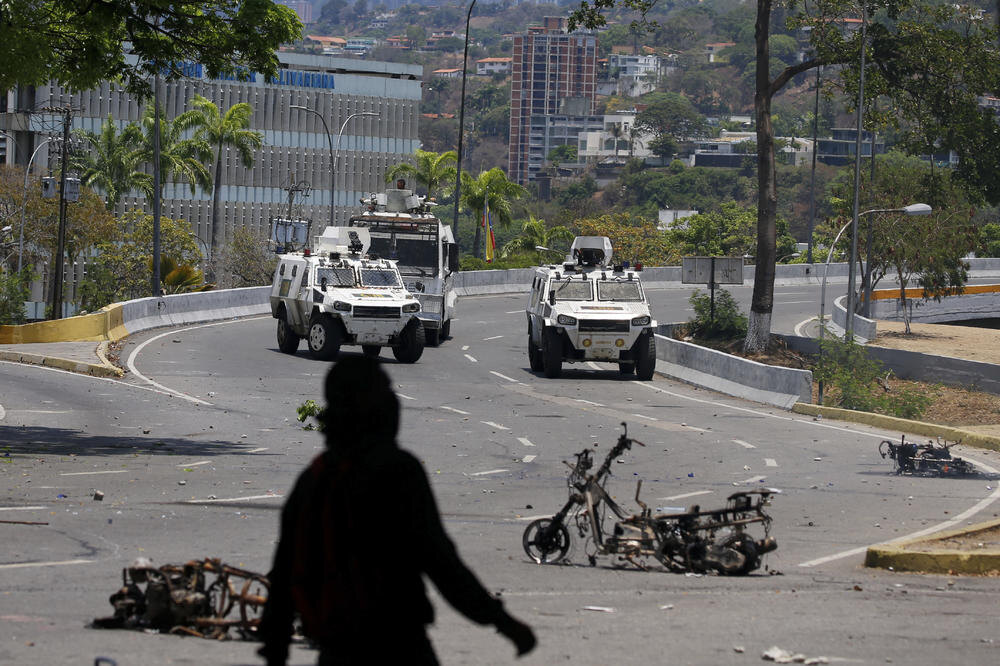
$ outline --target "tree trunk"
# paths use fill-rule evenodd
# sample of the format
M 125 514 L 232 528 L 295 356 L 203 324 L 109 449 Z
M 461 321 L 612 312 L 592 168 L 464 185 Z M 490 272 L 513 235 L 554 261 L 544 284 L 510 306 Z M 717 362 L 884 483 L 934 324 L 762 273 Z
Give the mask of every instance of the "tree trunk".
M 222 238 L 222 231 L 220 223 L 221 214 L 221 190 L 220 183 L 222 172 L 222 164 L 221 155 L 223 147 L 220 141 L 217 152 L 213 185 L 213 194 L 211 226 L 210 256 L 206 258 L 206 266 L 207 270 L 206 283 L 216 283 L 216 265 Z
M 773 129 L 771 121 L 771 85 L 769 69 L 769 25 L 771 10 L 771 0 L 758 0 L 755 30 L 756 54 L 756 77 L 755 110 L 757 127 L 758 177 L 758 201 L 757 244 L 754 287 L 744 351 L 763 352 L 769 341 L 773 298 L 776 252 L 776 213 L 777 203 Z

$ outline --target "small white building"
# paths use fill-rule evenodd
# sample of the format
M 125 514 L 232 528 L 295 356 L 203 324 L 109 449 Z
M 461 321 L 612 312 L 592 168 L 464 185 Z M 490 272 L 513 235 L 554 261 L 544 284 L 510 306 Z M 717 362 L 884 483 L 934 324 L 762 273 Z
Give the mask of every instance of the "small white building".
M 668 229 L 675 225 L 680 220 L 700 214 L 698 210 L 672 209 L 658 209 L 658 222 L 657 226 L 658 230 L 663 231 Z M 683 229 L 687 228 L 687 223 L 677 224 L 675 228 Z
M 454 79 L 461 78 L 462 74 L 461 68 L 443 68 L 432 71 L 432 76 L 440 78 Z
M 476 75 L 489 75 L 497 73 L 509 73 L 512 68 L 512 57 L 489 57 L 476 60 Z
M 655 133 L 634 131 L 636 112 L 632 111 L 603 115 L 603 130 L 583 132 L 579 135 L 578 158 L 580 162 L 599 162 L 611 159 L 643 158 L 652 156 L 652 152 L 647 145 L 655 138 Z

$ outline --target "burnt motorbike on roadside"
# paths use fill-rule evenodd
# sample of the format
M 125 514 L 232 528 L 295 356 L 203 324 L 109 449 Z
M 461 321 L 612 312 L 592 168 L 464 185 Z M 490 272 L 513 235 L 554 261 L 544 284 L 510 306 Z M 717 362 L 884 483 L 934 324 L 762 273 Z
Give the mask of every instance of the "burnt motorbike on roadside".
M 522 537 L 522 545 L 527 555 L 538 564 L 560 562 L 568 555 L 571 543 L 571 530 L 583 541 L 590 565 L 596 565 L 598 556 L 614 556 L 643 570 L 648 570 L 646 559 L 651 557 L 670 571 L 699 573 L 714 571 L 724 575 L 745 575 L 759 568 L 763 554 L 776 549 L 778 543 L 769 535 L 771 518 L 766 511 L 773 493 L 769 489 L 732 493 L 724 507 L 705 511 L 696 505 L 681 513 L 653 513 L 639 497 L 642 481 L 637 482 L 635 500 L 641 510 L 631 514 L 612 499 L 606 488 L 612 462 L 636 444 L 643 446 L 642 442 L 628 437 L 626 424 L 622 423 L 623 431 L 597 471 L 591 474 L 594 462 L 592 449 L 586 448 L 576 455 L 575 464 L 566 463 L 570 470 L 567 481 L 569 499 L 552 518 L 537 519 L 528 525 Z M 763 536 L 755 539 L 748 530 L 751 526 L 761 528 Z M 608 510 L 614 517 L 610 530 L 605 528 Z
M 955 444 L 929 441 L 926 445 L 907 442 L 903 434 L 898 444 L 889 440 L 883 440 L 879 445 L 879 453 L 884 460 L 887 456 L 893 460 L 895 474 L 933 476 L 963 476 L 975 473 L 975 468 L 969 462 L 951 455 L 950 449 Z

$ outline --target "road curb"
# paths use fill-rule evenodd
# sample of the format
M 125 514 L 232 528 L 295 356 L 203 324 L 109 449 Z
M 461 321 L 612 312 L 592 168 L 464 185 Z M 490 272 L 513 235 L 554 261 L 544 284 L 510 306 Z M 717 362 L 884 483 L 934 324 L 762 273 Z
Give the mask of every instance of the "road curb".
M 952 574 L 974 574 L 981 575 L 1000 571 L 1000 550 L 971 551 L 963 551 L 945 548 L 935 549 L 928 552 L 911 550 L 915 546 L 923 544 L 928 546 L 958 536 L 969 536 L 979 532 L 1000 526 L 1000 518 L 960 529 L 943 532 L 929 538 L 925 537 L 868 547 L 864 566 L 875 568 L 883 568 L 901 571 Z
M 937 437 L 956 442 L 960 441 L 962 445 L 991 450 L 1000 451 L 1000 436 L 993 436 L 952 427 L 867 412 L 822 406 L 799 402 L 792 406 L 792 412 L 865 424 L 881 428 L 931 437 Z
M 45 366 L 97 377 L 108 378 L 120 378 L 125 374 L 121 369 L 109 364 L 94 364 L 51 356 L 6 350 L 0 350 L 0 359 L 19 363 Z

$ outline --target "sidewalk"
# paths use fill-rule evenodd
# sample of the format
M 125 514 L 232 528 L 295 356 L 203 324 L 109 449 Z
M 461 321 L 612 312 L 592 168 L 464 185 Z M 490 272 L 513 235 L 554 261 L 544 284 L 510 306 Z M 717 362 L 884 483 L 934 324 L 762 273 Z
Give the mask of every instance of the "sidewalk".
M 121 377 L 125 373 L 109 361 L 106 356 L 107 342 L 55 342 L 46 343 L 0 344 L 0 360 L 40 365 L 101 377 Z

